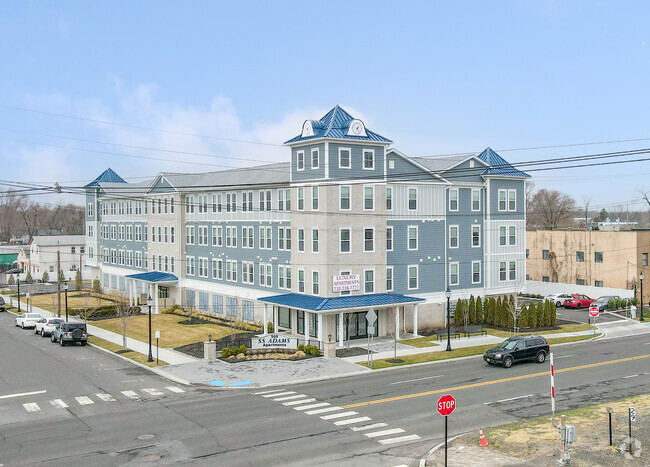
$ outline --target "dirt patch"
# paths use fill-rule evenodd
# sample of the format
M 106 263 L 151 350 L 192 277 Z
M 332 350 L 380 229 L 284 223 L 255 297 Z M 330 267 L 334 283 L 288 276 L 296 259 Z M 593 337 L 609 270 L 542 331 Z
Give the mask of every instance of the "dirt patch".
M 368 350 L 363 348 L 357 347 L 352 347 L 349 349 L 337 349 L 336 352 L 336 356 L 339 357 L 350 357 L 355 356 L 366 355 L 368 354 Z M 375 352 L 370 352 L 373 353 Z

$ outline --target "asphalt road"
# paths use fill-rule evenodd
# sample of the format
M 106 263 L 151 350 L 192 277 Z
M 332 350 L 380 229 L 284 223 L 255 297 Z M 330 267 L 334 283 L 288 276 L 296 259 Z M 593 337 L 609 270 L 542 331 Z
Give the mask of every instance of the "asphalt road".
M 62 348 L 40 337 L 13 327 L 13 314 L 0 315 L 0 465 L 29 465 L 34 464 L 141 465 L 150 462 L 201 465 L 388 465 L 417 465 L 418 459 L 443 438 L 443 419 L 435 411 L 435 403 L 443 393 L 452 392 L 459 404 L 449 421 L 450 435 L 550 412 L 548 364 L 522 363 L 507 370 L 486 365 L 480 357 L 374 373 L 363 376 L 261 390 L 224 390 L 182 387 L 95 349 L 80 346 Z M 650 333 L 633 337 L 554 347 L 558 411 L 647 392 L 650 381 Z M 110 394 L 116 401 L 104 401 L 96 394 Z M 33 391 L 47 392 L 24 396 L 4 397 Z M 51 401 L 62 400 L 67 407 L 55 407 Z M 121 391 L 134 391 L 137 400 Z M 310 409 L 301 409 L 306 405 L 319 405 Z M 369 426 L 368 430 L 352 430 Z

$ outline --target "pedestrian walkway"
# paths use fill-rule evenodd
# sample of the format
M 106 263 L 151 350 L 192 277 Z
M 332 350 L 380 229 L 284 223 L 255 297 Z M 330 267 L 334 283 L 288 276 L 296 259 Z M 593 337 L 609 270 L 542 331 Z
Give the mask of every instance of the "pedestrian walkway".
M 170 349 L 159 348 L 158 353 L 159 359 L 171 365 L 175 365 L 194 362 L 198 359 Z M 121 334 L 115 333 L 87 323 L 88 333 L 92 335 L 118 345 L 123 345 L 123 338 Z M 148 343 L 143 342 L 127 337 L 127 347 L 131 350 L 144 355 L 148 355 Z M 38 307 L 30 305 L 30 312 L 37 313 L 44 317 L 53 317 L 57 316 L 56 314 Z M 69 317 L 69 322 L 84 322 L 76 318 Z M 16 300 L 11 296 L 11 306 L 17 306 Z

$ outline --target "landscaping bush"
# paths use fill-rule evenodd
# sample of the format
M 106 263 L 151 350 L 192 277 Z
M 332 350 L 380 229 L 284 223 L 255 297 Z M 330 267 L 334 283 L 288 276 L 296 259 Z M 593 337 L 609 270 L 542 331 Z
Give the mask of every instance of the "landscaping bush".
M 226 358 L 230 356 L 230 351 L 228 347 L 224 347 L 222 350 L 222 357 Z
M 315 346 L 311 346 L 310 353 L 313 356 L 319 356 L 320 354 L 320 353 L 319 349 Z
M 247 350 L 246 346 L 242 344 L 238 349 L 238 353 L 241 354 L 245 354 Z
M 174 313 L 181 308 L 180 305 L 175 304 L 170 307 L 170 308 L 162 310 L 160 313 L 163 314 L 170 314 Z
M 97 294 L 101 294 L 102 293 L 102 289 L 100 280 L 98 279 L 94 279 L 92 285 L 92 291 Z
M 482 301 L 480 295 L 476 300 L 476 317 L 477 323 L 484 323 L 485 321 L 483 307 Z
M 304 353 L 305 348 L 304 350 L 305 346 L 301 344 L 297 346 L 297 350 L 299 351 L 303 351 Z
M 239 352 L 239 347 L 232 345 L 229 349 L 231 355 L 235 355 L 236 356 Z
M 274 326 L 272 322 L 268 322 L 267 325 L 267 333 L 273 333 L 274 331 Z
M 522 303 L 518 320 L 518 327 L 521 328 L 527 328 L 528 326 L 528 310 L 525 303 Z

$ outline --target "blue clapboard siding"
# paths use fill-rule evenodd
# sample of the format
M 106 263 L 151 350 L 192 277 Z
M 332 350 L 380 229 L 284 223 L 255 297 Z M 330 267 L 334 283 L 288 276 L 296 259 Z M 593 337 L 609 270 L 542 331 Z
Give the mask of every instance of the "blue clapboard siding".
M 459 184 L 467 182 L 478 183 L 484 183 L 484 180 L 480 174 L 486 170 L 487 166 L 475 160 L 468 160 L 440 174 L 449 181 L 455 184 Z M 473 161 L 474 167 L 470 167 Z
M 296 182 L 310 180 L 323 179 L 325 176 L 325 143 L 321 142 L 316 144 L 307 144 L 303 146 L 295 147 L 291 148 L 291 161 L 292 181 Z M 313 169 L 312 164 L 311 153 L 312 149 L 319 149 L 319 164 L 318 169 Z M 304 170 L 298 171 L 297 168 L 297 153 L 303 151 L 304 151 L 304 162 L 305 160 Z
M 499 220 L 524 219 L 524 207 L 525 199 L 524 180 L 491 179 L 487 182 L 489 183 L 490 199 L 490 217 L 494 220 Z M 499 189 L 517 189 L 516 205 L 516 212 L 498 211 L 498 193 Z
M 353 143 L 329 143 L 329 175 L 331 179 L 356 179 L 381 178 L 384 174 L 384 147 L 370 144 L 360 145 Z M 365 149 L 375 150 L 375 164 L 373 170 L 363 170 L 363 150 Z M 339 148 L 349 148 L 351 151 L 351 163 L 349 169 L 339 168 Z
M 461 288 L 481 287 L 483 283 L 484 269 L 484 265 L 481 263 L 481 282 L 478 284 L 472 284 L 472 261 L 481 261 L 483 264 L 483 256 L 484 242 L 483 211 L 471 211 L 471 189 L 467 188 L 459 188 L 459 209 L 457 212 L 453 211 L 449 211 L 449 190 L 447 190 L 447 221 L 448 225 L 447 232 L 447 256 L 450 258 L 448 262 L 459 262 L 459 286 L 450 286 L 450 289 Z M 459 229 L 459 248 L 449 248 L 449 226 L 458 225 Z M 471 229 L 472 225 L 480 225 L 481 229 L 481 246 L 472 248 L 471 241 Z M 482 198 L 481 209 L 483 209 L 484 200 Z M 447 267 L 447 275 L 450 271 Z

